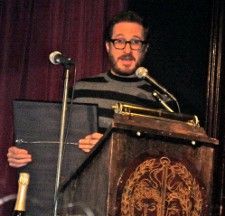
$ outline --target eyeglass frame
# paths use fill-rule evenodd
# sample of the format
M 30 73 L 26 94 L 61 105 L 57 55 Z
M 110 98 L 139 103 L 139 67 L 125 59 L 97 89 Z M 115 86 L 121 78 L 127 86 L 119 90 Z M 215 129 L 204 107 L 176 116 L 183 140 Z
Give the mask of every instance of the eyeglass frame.
M 124 39 L 109 39 L 109 43 L 110 41 L 113 45 L 115 49 L 121 50 L 125 49 L 126 45 L 129 44 L 131 49 L 132 50 L 137 50 L 135 51 L 140 50 L 142 49 L 144 45 L 148 44 L 148 42 L 143 40 L 136 39 L 132 39 L 128 41 Z M 133 49 L 132 46 L 132 41 L 136 41 L 141 42 L 141 48 L 139 49 Z M 124 47 L 122 48 L 117 48 L 115 45 L 115 41 L 123 41 L 124 43 Z

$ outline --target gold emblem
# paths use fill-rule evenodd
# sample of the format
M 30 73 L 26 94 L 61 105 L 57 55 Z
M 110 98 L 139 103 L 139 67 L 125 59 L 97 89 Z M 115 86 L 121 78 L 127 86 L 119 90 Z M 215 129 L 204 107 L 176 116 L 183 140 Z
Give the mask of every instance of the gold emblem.
M 121 203 L 121 216 L 198 216 L 202 215 L 203 202 L 203 198 L 200 185 L 197 181 L 185 166 L 185 165 L 179 162 L 171 162 L 169 158 L 165 157 L 149 159 L 141 163 L 132 173 L 126 181 L 122 192 Z

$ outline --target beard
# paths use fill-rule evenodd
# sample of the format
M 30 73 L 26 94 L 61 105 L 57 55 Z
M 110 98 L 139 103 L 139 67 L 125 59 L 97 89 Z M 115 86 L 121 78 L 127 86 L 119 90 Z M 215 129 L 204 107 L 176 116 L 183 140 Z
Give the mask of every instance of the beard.
M 111 65 L 112 66 L 112 70 L 117 74 L 125 76 L 129 76 L 135 73 L 136 69 L 140 66 L 143 60 L 143 56 L 138 60 L 140 61 L 137 61 L 134 68 L 132 69 L 122 69 L 118 67 L 116 59 L 109 53 L 110 54 L 108 54 Z M 124 59 L 126 58 L 131 59 L 135 61 L 135 58 L 130 54 L 125 54 L 127 55 L 123 55 L 118 58 L 119 59 Z

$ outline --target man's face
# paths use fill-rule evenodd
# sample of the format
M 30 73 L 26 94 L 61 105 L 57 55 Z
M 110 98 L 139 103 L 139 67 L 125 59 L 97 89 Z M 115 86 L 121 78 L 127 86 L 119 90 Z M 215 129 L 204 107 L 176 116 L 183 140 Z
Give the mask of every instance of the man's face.
M 126 45 L 124 49 L 116 49 L 113 44 L 112 42 L 106 42 L 106 49 L 112 64 L 112 70 L 116 73 L 124 75 L 129 75 L 134 73 L 135 71 L 140 65 L 144 57 L 145 53 L 147 49 L 144 45 L 143 48 L 139 50 L 132 50 L 130 46 L 130 44 L 126 43 Z M 144 30 L 143 26 L 137 23 L 127 22 L 121 22 L 114 25 L 111 39 L 121 39 L 126 41 L 135 40 L 139 40 L 144 41 Z

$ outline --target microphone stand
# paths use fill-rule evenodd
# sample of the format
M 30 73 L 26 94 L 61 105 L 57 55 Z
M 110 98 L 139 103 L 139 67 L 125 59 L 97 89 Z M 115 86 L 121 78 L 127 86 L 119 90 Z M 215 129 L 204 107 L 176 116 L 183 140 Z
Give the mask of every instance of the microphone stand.
M 166 102 L 158 95 L 160 95 L 158 91 L 154 90 L 153 92 L 153 96 L 161 103 L 166 110 L 170 112 L 174 112 L 174 110 L 170 108 Z
M 149 81 L 149 82 L 154 84 L 155 86 L 166 94 L 173 100 L 174 100 L 177 106 L 178 111 L 180 114 L 180 107 L 178 102 L 175 96 L 169 92 L 155 80 L 151 77 L 147 75 L 146 75 L 143 77 Z M 160 103 L 170 112 L 174 112 L 160 97 L 158 92 L 156 90 L 153 92 L 153 96 L 158 99 Z
M 54 196 L 54 216 L 57 216 L 58 202 L 58 192 L 60 181 L 61 170 L 62 164 L 63 155 L 64 143 L 65 126 L 67 114 L 67 106 L 68 96 L 67 98 L 68 92 L 68 86 L 70 67 L 74 64 L 64 64 L 65 77 L 64 84 L 63 98 L 61 115 L 60 132 L 60 138 L 58 156 L 57 169 L 56 174 L 56 178 Z

